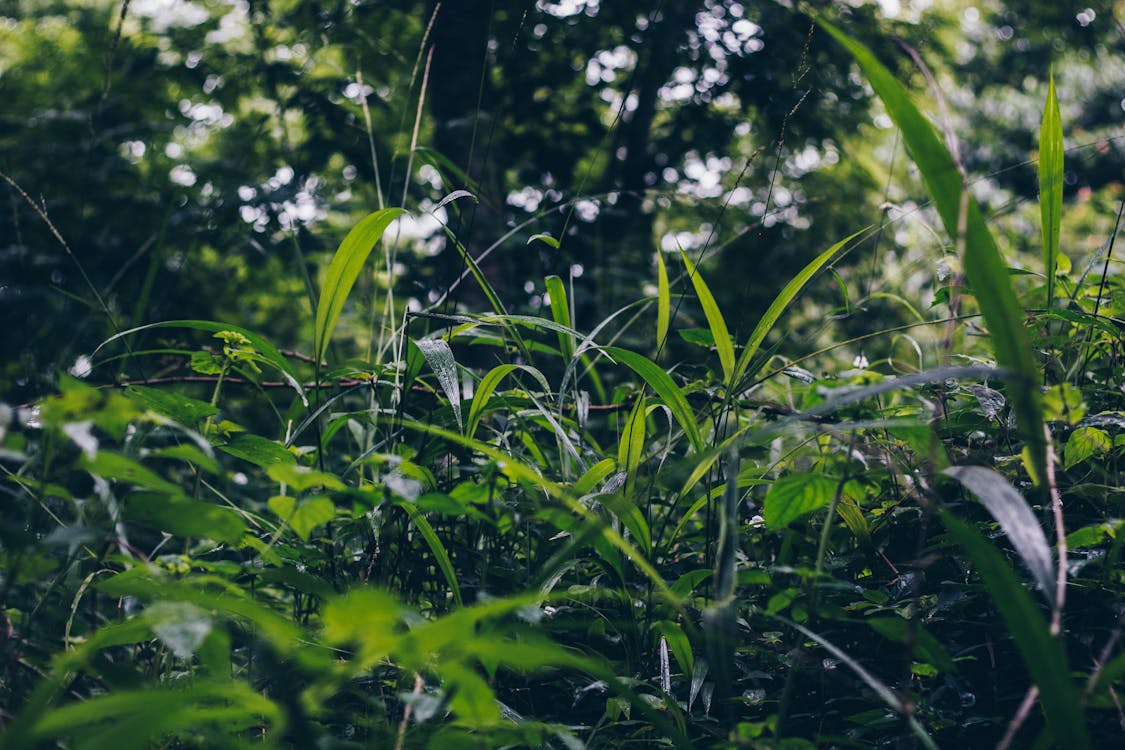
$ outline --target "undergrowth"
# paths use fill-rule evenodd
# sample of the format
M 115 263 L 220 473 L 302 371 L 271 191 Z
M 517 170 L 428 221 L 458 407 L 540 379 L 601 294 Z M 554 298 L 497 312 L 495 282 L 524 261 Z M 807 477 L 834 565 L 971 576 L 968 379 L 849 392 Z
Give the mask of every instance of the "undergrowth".
M 862 45 L 827 27 L 855 56 L 902 133 L 962 267 L 922 326 L 935 332 L 912 372 L 893 362 L 863 362 L 817 375 L 786 351 L 785 315 L 807 284 L 875 229 L 862 229 L 825 251 L 783 287 L 748 339 L 736 342 L 695 258 L 657 255 L 655 295 L 627 305 L 588 331 L 574 329 L 567 281 L 547 277 L 544 316 L 513 315 L 464 249 L 464 260 L 490 307 L 475 314 L 430 311 L 397 318 L 391 298 L 368 358 L 340 358 L 332 342 L 354 283 L 401 208 L 379 210 L 354 227 L 323 274 L 309 354 L 285 352 L 232 322 L 168 321 L 124 332 L 102 344 L 88 379 L 60 376 L 58 394 L 23 409 L 4 408 L 2 466 L 6 477 L 0 581 L 3 638 L 1 747 L 619 747 L 1111 746 L 1120 742 L 1125 658 L 1118 648 L 1121 615 L 1122 286 L 1106 273 L 1116 231 L 1082 269 L 1056 273 L 1063 178 L 1062 126 L 1051 89 L 1039 141 L 1044 273 L 1012 276 L 953 156 L 904 90 Z M 667 343 L 690 315 L 707 328 L 681 332 L 696 355 L 672 360 Z M 150 371 L 168 361 L 179 364 L 163 387 Z

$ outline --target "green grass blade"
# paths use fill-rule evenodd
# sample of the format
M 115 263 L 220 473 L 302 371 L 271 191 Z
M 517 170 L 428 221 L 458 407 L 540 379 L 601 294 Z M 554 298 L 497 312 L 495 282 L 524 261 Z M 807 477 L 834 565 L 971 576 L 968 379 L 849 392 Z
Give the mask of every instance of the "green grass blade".
M 1056 745 L 1079 750 L 1091 747 L 1079 699 L 1079 691 L 1072 682 L 1062 644 L 1049 633 L 1047 622 L 1001 553 L 975 530 L 946 511 L 941 511 L 941 519 L 955 542 L 963 548 L 977 569 L 1022 657 L 1029 673 L 1039 690 L 1041 704 Z
M 552 315 L 555 322 L 567 328 L 571 328 L 572 324 L 566 291 L 563 282 L 560 277 L 552 275 L 545 278 L 547 292 L 549 296 Z M 575 339 L 573 334 L 558 331 L 559 348 L 565 362 L 569 362 L 575 351 Z
M 1027 502 L 1003 475 L 991 469 L 978 466 L 960 466 L 945 469 L 943 473 L 956 479 L 975 495 L 998 523 L 1029 570 L 1050 605 L 1055 606 L 1055 574 L 1051 551 L 1042 527 Z
M 808 264 L 786 284 L 759 321 L 747 342 L 734 369 L 734 378 L 731 382 L 732 386 L 736 386 L 746 373 L 751 361 L 760 348 L 766 337 L 776 324 L 782 314 L 813 276 L 841 250 L 850 241 L 867 230 L 863 229 L 838 242 Z
M 625 496 L 629 497 L 635 484 L 637 468 L 640 464 L 644 450 L 646 434 L 646 400 L 642 393 L 637 399 L 636 403 L 627 420 L 618 449 L 618 463 L 626 473 Z
M 459 607 L 463 605 L 459 584 L 447 550 L 435 531 L 423 514 L 416 506 L 409 502 L 401 502 L 397 504 L 405 511 L 421 534 L 429 547 L 453 595 L 455 603 Z
M 931 124 L 914 105 L 905 89 L 866 47 L 824 20 L 820 24 L 850 52 L 860 65 L 901 132 L 904 143 L 917 166 L 948 234 L 957 239 L 964 218 L 964 270 L 989 329 L 998 362 L 1019 377 L 1011 383 L 1011 397 L 1020 432 L 1030 454 L 1030 470 L 1037 484 L 1046 476 L 1046 445 L 1043 430 L 1042 406 L 1038 386 L 1039 374 L 1024 324 L 1023 311 L 1009 281 L 1008 271 L 977 202 L 969 194 L 965 216 L 961 216 L 963 192 L 967 189 L 953 158 Z
M 370 253 L 392 221 L 405 212 L 398 208 L 389 208 L 372 213 L 358 223 L 346 236 L 334 255 L 327 271 L 315 318 L 314 339 L 315 358 L 319 361 L 324 357 L 345 302 Z
M 615 347 L 605 347 L 604 352 L 614 359 L 630 368 L 646 382 L 664 401 L 683 430 L 694 451 L 698 452 L 703 450 L 703 441 L 692 411 L 682 391 L 674 382 L 667 372 L 642 355 L 631 351 Z
M 1039 144 L 1039 178 L 1041 223 L 1045 270 L 1047 278 L 1047 308 L 1051 307 L 1055 290 L 1055 281 L 1061 222 L 1064 166 L 1064 146 L 1061 119 L 1054 81 L 1052 73 L 1049 80 L 1048 92 L 1041 124 Z
M 538 369 L 525 365 L 503 364 L 495 367 L 482 378 L 475 391 L 466 421 L 466 427 L 465 434 L 471 438 L 475 435 L 486 408 L 500 382 L 507 376 L 517 370 L 522 370 L 534 376 L 546 393 L 550 392 L 549 385 L 542 373 Z
M 723 316 L 707 284 L 686 253 L 681 250 L 681 255 L 694 288 L 703 310 L 715 343 L 723 372 L 724 380 L 729 384 L 735 368 L 735 358 L 733 345 Z
M 670 326 L 670 314 L 671 309 L 670 300 L 670 287 L 668 274 L 662 251 L 657 251 L 658 290 L 657 311 L 657 333 L 656 344 L 658 353 L 664 349 Z
M 464 430 L 465 425 L 462 417 L 461 404 L 461 388 L 456 363 L 449 345 L 444 339 L 416 339 L 416 344 L 435 374 L 442 389 L 448 398 L 459 428 Z

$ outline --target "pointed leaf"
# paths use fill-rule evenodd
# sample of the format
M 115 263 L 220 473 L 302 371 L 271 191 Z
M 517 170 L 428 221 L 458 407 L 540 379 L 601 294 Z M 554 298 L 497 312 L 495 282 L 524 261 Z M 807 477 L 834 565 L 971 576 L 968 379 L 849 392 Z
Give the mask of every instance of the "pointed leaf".
M 464 427 L 461 410 L 461 390 L 457 368 L 450 345 L 443 339 L 437 338 L 417 339 L 416 344 L 437 377 L 439 383 L 448 398 L 459 428 L 463 431 Z
M 657 251 L 658 288 L 657 311 L 657 334 L 656 343 L 658 352 L 663 351 L 670 326 L 670 287 L 667 270 L 662 251 Z
M 1055 278 L 1057 269 L 1063 195 L 1064 159 L 1064 145 L 1060 112 L 1052 73 L 1049 79 L 1048 91 L 1041 123 L 1039 143 L 1039 175 L 1041 226 L 1045 269 L 1048 293 L 1047 307 L 1051 307 L 1054 296 Z
M 327 271 L 316 313 L 314 335 L 314 350 L 317 361 L 323 359 L 346 300 L 370 253 L 393 220 L 405 212 L 400 208 L 388 208 L 372 213 L 358 223 L 346 236 L 334 255 Z
M 771 487 L 765 498 L 762 514 L 767 525 L 773 529 L 783 529 L 793 521 L 831 503 L 839 483 L 834 479 L 818 474 L 790 474 L 776 481 Z
M 688 274 L 698 297 L 714 339 L 725 381 L 731 383 L 735 365 L 734 348 L 723 316 L 707 284 L 686 253 L 681 249 L 681 255 L 687 269 Z
M 665 370 L 643 356 L 631 351 L 614 347 L 608 347 L 603 350 L 615 360 L 627 366 L 640 376 L 661 398 L 668 407 L 683 430 L 694 451 L 698 452 L 703 449 L 703 441 L 689 405 L 682 392 Z
M 988 468 L 974 466 L 948 467 L 943 473 L 956 479 L 975 495 L 998 523 L 1026 565 L 1047 601 L 1053 605 L 1055 597 L 1055 585 L 1051 550 L 1040 523 L 1024 499 L 1004 476 Z

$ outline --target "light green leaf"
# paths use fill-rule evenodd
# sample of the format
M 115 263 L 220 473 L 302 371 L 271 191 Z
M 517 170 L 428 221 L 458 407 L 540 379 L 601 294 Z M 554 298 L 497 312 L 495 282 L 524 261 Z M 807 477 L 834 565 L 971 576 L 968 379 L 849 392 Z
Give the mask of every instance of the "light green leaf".
M 126 388 L 125 395 L 140 406 L 168 417 L 185 425 L 192 425 L 208 417 L 218 413 L 219 409 L 205 402 L 196 400 L 176 393 L 171 393 L 148 387 L 132 385 Z
M 1078 427 L 1070 435 L 1065 446 L 1064 455 L 1064 468 L 1068 470 L 1074 466 L 1094 456 L 1108 454 L 1112 448 L 1112 441 L 1106 431 L 1093 427 Z
M 664 349 L 670 326 L 670 287 L 667 270 L 662 251 L 658 251 L 656 255 L 657 259 L 658 287 L 657 310 L 657 335 L 656 342 L 658 354 Z
M 618 449 L 618 463 L 626 473 L 625 495 L 629 496 L 635 483 L 637 469 L 644 451 L 646 426 L 646 400 L 642 394 L 638 398 L 626 421 L 621 437 Z
M 568 329 L 572 327 L 569 305 L 565 287 L 560 277 L 552 275 L 545 278 L 546 289 L 549 296 L 552 315 L 555 322 Z M 567 363 L 574 356 L 575 348 L 575 339 L 573 335 L 559 330 L 557 334 L 562 357 Z
M 327 271 L 315 318 L 314 341 L 315 358 L 321 361 L 327 351 L 329 342 L 346 300 L 370 253 L 392 221 L 405 212 L 400 208 L 388 208 L 372 213 L 358 223 L 346 236 L 334 255 Z
M 836 493 L 838 481 L 822 474 L 789 474 L 777 480 L 771 487 L 766 496 L 762 514 L 767 526 L 773 529 L 782 529 L 798 518 L 828 505 Z
M 703 441 L 689 405 L 682 391 L 675 383 L 665 370 L 643 356 L 631 351 L 614 347 L 606 347 L 603 351 L 615 360 L 627 366 L 640 376 L 660 397 L 669 408 L 684 432 L 694 451 L 699 453 L 703 448 Z
M 1010 394 L 1021 435 L 1031 458 L 1029 468 L 1037 485 L 1047 476 L 1047 458 L 1039 384 L 1041 380 L 1025 326 L 1023 311 L 1010 283 L 1008 271 L 977 202 L 967 191 L 957 165 L 931 125 L 912 102 L 904 88 L 867 48 L 826 21 L 820 20 L 820 24 L 852 53 L 901 131 L 904 143 L 921 173 L 948 235 L 954 238 L 964 237 L 964 270 L 990 332 L 996 357 L 1000 365 L 1013 373 Z
M 804 267 L 801 271 L 788 282 L 772 303 L 759 321 L 740 354 L 731 384 L 736 387 L 746 373 L 753 358 L 759 350 L 766 337 L 773 328 L 780 317 L 800 292 L 820 269 L 834 257 L 850 241 L 867 230 L 865 229 L 852 234 L 829 248 Z
M 1044 418 L 1048 421 L 1064 422 L 1070 425 L 1077 425 L 1086 415 L 1087 409 L 1082 391 L 1078 388 L 1068 383 L 1063 383 L 1050 387 L 1043 396 Z
M 341 480 L 333 474 L 318 471 L 307 467 L 280 463 L 270 466 L 267 470 L 267 475 L 272 479 L 287 486 L 297 492 L 302 492 L 315 487 L 323 487 L 329 490 L 342 490 L 346 487 Z
M 292 465 L 296 463 L 296 457 L 277 442 L 252 434 L 239 434 L 225 445 L 217 446 L 221 451 L 254 464 L 262 468 L 268 468 L 275 465 Z
M 730 335 L 723 316 L 707 284 L 686 253 L 681 249 L 681 256 L 685 264 L 690 279 L 698 297 L 714 339 L 723 372 L 725 382 L 732 383 L 732 375 L 735 369 L 735 359 L 734 350 Z
M 329 498 L 321 496 L 310 498 L 298 503 L 295 498 L 288 496 L 274 496 L 269 499 L 268 504 L 271 510 L 291 527 L 303 541 L 308 541 L 311 534 L 316 528 L 334 519 L 336 512 L 335 506 Z
M 1064 159 L 1064 144 L 1060 112 L 1052 73 L 1049 79 L 1048 91 L 1042 118 L 1039 141 L 1039 176 L 1041 225 L 1044 259 L 1048 293 L 1047 308 L 1051 307 L 1054 297 L 1055 281 L 1058 265 L 1058 255 L 1063 195 Z
M 485 375 L 477 386 L 472 400 L 469 409 L 465 433 L 467 437 L 474 437 L 486 408 L 500 382 L 508 375 L 517 370 L 522 370 L 533 376 L 543 388 L 544 392 L 549 392 L 550 388 L 546 379 L 538 369 L 526 365 L 502 364 L 495 367 Z
M 136 492 L 129 494 L 125 501 L 125 515 L 127 519 L 183 538 L 198 537 L 232 543 L 239 542 L 246 530 L 246 526 L 238 512 L 233 509 L 187 498 L 178 492 L 172 494 L 161 492 Z
M 453 595 L 455 603 L 459 608 L 462 604 L 462 599 L 459 584 L 447 550 L 439 537 L 421 511 L 410 502 L 401 502 L 397 504 L 405 511 L 424 538 L 432 553 Z

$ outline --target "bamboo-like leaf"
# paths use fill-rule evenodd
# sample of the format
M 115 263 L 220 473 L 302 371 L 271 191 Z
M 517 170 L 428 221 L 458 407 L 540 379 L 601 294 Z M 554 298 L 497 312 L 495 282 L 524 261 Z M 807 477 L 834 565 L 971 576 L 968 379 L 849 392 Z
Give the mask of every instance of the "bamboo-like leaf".
M 346 236 L 334 255 L 327 271 L 315 318 L 314 339 L 314 351 L 317 362 L 323 358 L 345 302 L 370 253 L 392 221 L 405 212 L 400 208 L 388 208 L 372 213 L 358 223 Z
M 618 452 L 618 463 L 626 473 L 625 494 L 627 498 L 630 494 L 636 479 L 636 473 L 644 450 L 646 426 L 646 400 L 642 394 L 631 411 L 621 436 Z
M 462 599 L 459 584 L 447 550 L 438 535 L 423 514 L 413 503 L 407 502 L 397 503 L 408 515 L 423 537 L 430 549 L 452 593 L 457 606 L 462 606 Z
M 435 338 L 429 339 L 419 339 L 415 342 L 437 377 L 439 383 L 448 398 L 459 428 L 464 430 L 461 408 L 461 391 L 457 368 L 451 349 L 445 339 Z
M 552 275 L 545 278 L 547 292 L 550 298 L 550 304 L 553 318 L 556 323 L 569 329 L 572 325 L 569 306 L 565 287 L 560 277 Z M 573 334 L 558 331 L 559 348 L 565 362 L 569 362 L 575 351 L 575 339 Z
M 525 365 L 503 364 L 497 366 L 491 370 L 482 378 L 475 391 L 467 416 L 465 434 L 470 437 L 474 436 L 487 406 L 500 382 L 507 376 L 517 370 L 522 370 L 533 376 L 547 393 L 551 389 L 543 374 L 538 369 Z
M 867 230 L 863 229 L 847 237 L 820 254 L 787 283 L 758 322 L 746 343 L 734 369 L 734 377 L 730 384 L 735 387 L 746 373 L 751 361 L 759 350 L 766 337 L 776 324 L 782 314 L 816 273 L 838 253 L 849 242 Z
M 703 441 L 691 409 L 682 391 L 674 382 L 667 372 L 642 355 L 620 348 L 608 347 L 603 350 L 615 360 L 627 366 L 640 376 L 662 399 L 680 425 L 693 449 L 697 452 L 703 450 Z
M 1030 676 L 1039 689 L 1041 705 L 1046 716 L 1048 726 L 1057 746 L 1081 750 L 1091 747 L 1079 699 L 1079 691 L 1072 682 L 1064 650 L 1060 641 L 1050 635 L 1046 621 L 1003 556 L 973 528 L 942 509 L 940 516 L 951 536 L 965 551 L 976 567 L 1023 659 Z
M 723 372 L 724 380 L 728 383 L 732 383 L 732 375 L 735 369 L 735 358 L 733 345 L 723 316 L 707 284 L 686 253 L 681 250 L 681 255 L 713 336 Z
M 1048 603 L 1055 605 L 1055 583 L 1051 550 L 1039 521 L 1025 500 L 1004 476 L 993 470 L 977 466 L 959 466 L 945 469 L 943 473 L 956 479 L 975 495 L 998 523 L 1029 570 Z
M 1062 210 L 1064 163 L 1064 145 L 1060 112 L 1052 73 L 1049 79 L 1049 85 L 1041 125 L 1039 141 L 1039 176 L 1041 227 L 1048 298 L 1046 306 L 1051 307 L 1054 296 Z
M 1023 311 L 1010 283 L 1008 271 L 977 202 L 969 194 L 964 218 L 962 214 L 962 197 L 967 188 L 951 155 L 929 122 L 912 102 L 904 88 L 867 48 L 826 21 L 820 20 L 820 24 L 850 52 L 864 70 L 871 84 L 902 133 L 904 143 L 920 171 L 948 234 L 956 239 L 960 234 L 959 227 L 964 226 L 964 269 L 989 329 L 998 363 L 1019 377 L 1011 383 L 1011 396 L 1020 431 L 1031 457 L 1030 469 L 1037 484 L 1046 476 L 1046 446 L 1038 385 L 1040 378 L 1025 328 Z
M 662 251 L 657 251 L 658 288 L 657 311 L 657 332 L 656 343 L 658 352 L 663 351 L 670 327 L 670 287 L 667 270 Z

